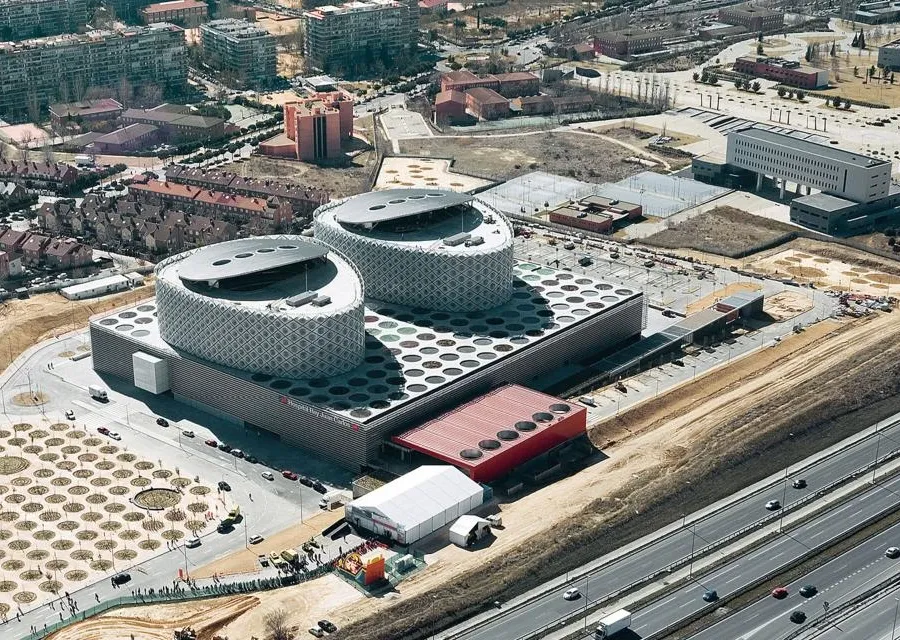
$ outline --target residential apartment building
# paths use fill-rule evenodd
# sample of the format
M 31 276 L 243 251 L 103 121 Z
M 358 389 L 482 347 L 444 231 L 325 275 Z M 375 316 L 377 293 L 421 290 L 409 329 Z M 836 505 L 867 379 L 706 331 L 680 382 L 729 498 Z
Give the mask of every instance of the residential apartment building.
M 211 21 L 200 26 L 202 49 L 205 61 L 211 67 L 220 73 L 227 84 L 244 87 L 265 88 L 272 85 L 276 77 L 276 38 L 262 28 L 247 21 L 229 18 Z
M 829 71 L 804 65 L 797 61 L 786 60 L 779 58 L 753 57 L 737 57 L 733 66 L 734 71 L 761 78 L 778 81 L 783 84 L 805 89 L 817 89 L 829 87 L 830 76 Z
M 196 0 L 170 0 L 168 1 L 151 4 L 141 9 L 141 20 L 146 24 L 165 22 L 172 23 L 187 28 L 194 28 L 208 19 L 208 8 L 206 3 Z
M 174 25 L 163 23 L 140 27 L 129 27 L 116 31 L 94 31 L 80 35 L 67 35 L 17 42 L 0 42 L 0 119 L 22 120 L 28 116 L 29 105 L 44 106 L 66 97 L 81 98 L 90 87 L 117 88 L 124 79 L 135 87 L 158 86 L 164 95 L 176 95 L 183 92 L 187 85 L 187 62 L 186 45 L 183 31 Z
M 599 54 L 621 59 L 627 59 L 635 55 L 655 51 L 662 48 L 665 34 L 660 31 L 648 31 L 640 29 L 630 29 L 601 33 L 596 36 L 594 44 L 595 51 Z
M 304 13 L 303 21 L 305 32 L 304 48 L 309 64 L 326 72 L 350 68 L 361 62 L 367 64 L 379 58 L 389 67 L 392 59 L 415 53 L 418 24 L 419 9 L 416 1 L 403 2 L 396 0 L 370 0 L 365 2 L 355 1 L 336 6 L 322 6 Z
M 775 31 L 784 28 L 784 12 L 755 5 L 749 4 L 735 5 L 719 8 L 718 13 L 719 21 L 727 24 L 743 26 L 749 31 L 754 33 Z
M 353 134 L 353 101 L 342 92 L 318 93 L 315 98 L 284 104 L 284 132 L 260 144 L 259 149 L 260 153 L 279 157 L 288 157 L 304 161 L 313 161 L 340 157 L 342 153 L 342 145 L 351 139 Z
M 181 105 L 165 104 L 149 109 L 128 109 L 122 115 L 121 120 L 123 124 L 139 124 L 150 125 L 156 128 L 160 139 L 172 143 L 179 143 L 191 141 L 215 140 L 223 137 L 225 121 L 220 118 L 215 117 L 195 115 L 189 108 Z
M 85 25 L 88 19 L 87 0 L 0 0 L 0 41 L 19 40 L 76 32 L 81 26 Z

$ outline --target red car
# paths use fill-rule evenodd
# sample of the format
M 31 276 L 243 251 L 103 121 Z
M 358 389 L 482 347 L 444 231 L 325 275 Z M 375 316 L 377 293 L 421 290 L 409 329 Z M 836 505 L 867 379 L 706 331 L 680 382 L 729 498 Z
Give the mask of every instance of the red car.
M 218 444 L 216 440 L 212 439 L 205 440 L 205 444 L 211 447 L 217 447 Z
M 789 594 L 788 590 L 783 587 L 778 587 L 772 591 L 772 597 L 778 599 L 782 599 L 786 598 Z
M 110 432 L 108 428 L 104 427 L 101 427 L 97 428 L 98 433 L 105 435 L 108 435 Z
M 295 481 L 298 479 L 298 475 L 295 473 L 289 470 L 283 470 L 282 473 L 283 477 L 293 481 Z

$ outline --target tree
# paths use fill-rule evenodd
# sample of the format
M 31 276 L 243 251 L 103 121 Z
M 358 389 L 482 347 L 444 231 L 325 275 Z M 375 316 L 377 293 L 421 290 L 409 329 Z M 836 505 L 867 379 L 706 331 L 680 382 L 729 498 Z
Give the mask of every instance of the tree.
M 784 98 L 786 94 L 786 89 L 783 87 L 778 87 L 777 91 L 777 95 L 781 98 Z
M 788 99 L 793 99 L 794 97 L 794 90 L 792 89 L 788 89 L 787 94 Z
M 292 636 L 287 620 L 288 616 L 287 611 L 283 609 L 278 609 L 266 614 L 263 620 L 264 628 L 268 636 L 272 640 L 291 640 Z
M 708 83 L 709 81 L 710 75 L 704 70 L 701 75 L 700 80 L 701 83 Z
M 757 81 L 754 81 L 751 86 L 752 91 L 756 93 L 759 93 L 761 89 L 761 83 Z
M 739 90 L 743 88 L 743 81 L 739 79 L 734 81 L 734 84 L 735 88 Z
M 836 54 L 836 44 L 833 40 L 830 50 L 830 56 L 835 58 Z
M 764 49 L 763 44 L 759 43 L 758 42 L 756 49 L 757 55 L 763 55 L 764 53 Z
M 743 89 L 747 91 L 751 91 L 751 81 L 748 79 L 744 79 L 743 82 Z
M 714 74 L 709 74 L 709 76 L 708 81 L 710 85 L 717 85 L 718 83 L 718 77 L 717 75 L 713 73 Z
M 692 75 L 694 82 L 698 82 L 700 78 L 700 74 L 698 72 L 694 72 Z
M 877 71 L 875 66 L 873 65 L 872 65 L 869 70 L 869 77 L 871 78 L 875 78 L 876 76 Z
M 760 43 L 764 42 L 763 41 L 763 32 L 759 32 L 758 34 L 757 41 Z
M 861 49 L 866 49 L 866 45 L 865 36 L 864 32 L 861 29 L 859 36 L 858 47 Z
M 802 102 L 805 98 L 805 93 L 802 91 L 797 90 L 796 95 L 797 100 Z

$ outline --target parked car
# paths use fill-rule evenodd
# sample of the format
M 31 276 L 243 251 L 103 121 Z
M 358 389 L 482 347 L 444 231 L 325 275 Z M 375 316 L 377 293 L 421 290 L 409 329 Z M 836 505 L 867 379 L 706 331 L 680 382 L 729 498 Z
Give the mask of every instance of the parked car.
M 248 540 L 250 544 L 257 544 L 263 541 L 264 540 L 263 536 L 259 535 L 252 535 Z
M 121 440 L 121 437 L 117 432 L 113 431 L 109 431 L 106 435 L 111 439 L 117 441 Z
M 122 572 L 115 575 L 111 578 L 112 583 L 118 586 L 129 582 L 131 578 L 130 574 L 126 572 Z
M 229 445 L 225 443 L 221 443 L 217 446 L 219 450 L 227 453 L 231 451 L 232 447 Z
M 230 452 L 234 457 L 239 458 L 243 458 L 244 454 L 242 450 L 238 449 L 232 449 Z
M 217 486 L 219 490 L 224 491 L 231 491 L 231 487 L 230 486 L 227 482 L 223 481 L 219 481 Z
M 593 399 L 592 399 L 588 396 L 583 396 L 579 398 L 579 400 L 582 404 L 593 407 L 597 406 Z
M 169 424 L 168 420 L 162 417 L 158 417 L 156 421 L 156 424 L 162 427 L 167 427 L 170 425 Z
M 185 545 L 188 548 L 195 548 L 201 545 L 201 541 L 200 538 L 195 536 L 186 540 Z
M 218 444 L 216 440 L 212 439 L 207 439 L 206 441 L 205 439 L 205 444 L 211 447 L 217 447 Z
M 776 500 L 769 500 L 765 505 L 765 509 L 772 511 L 776 511 L 780 509 L 781 505 L 780 501 Z
M 803 489 L 807 487 L 807 481 L 802 478 L 798 478 L 793 480 L 792 487 L 796 489 Z
M 298 479 L 298 475 L 295 473 L 289 470 L 283 470 L 282 472 L 282 476 L 287 479 L 296 481 Z
M 306 476 L 302 475 L 301 474 L 298 478 L 299 482 L 305 486 L 312 487 L 314 481 L 310 478 Z
M 325 631 L 329 633 L 334 633 L 337 629 L 336 625 L 327 620 L 321 620 L 318 622 L 318 626 Z
M 889 547 L 885 552 L 885 556 L 892 559 L 900 558 L 900 548 L 896 547 Z
M 191 430 L 184 430 L 181 432 L 183 436 L 190 438 L 196 437 L 193 431 Z
M 109 428 L 103 427 L 97 427 L 97 432 L 103 435 L 108 435 L 110 432 Z
M 568 601 L 572 601 L 580 598 L 580 590 L 576 587 L 572 587 L 564 592 L 563 598 Z
M 319 481 L 315 481 L 313 485 L 311 486 L 315 489 L 314 490 L 322 494 L 326 493 L 327 492 L 327 488 L 324 484 Z
M 266 554 L 261 554 L 259 555 L 258 556 L 258 560 L 259 564 L 263 567 L 268 567 L 269 565 L 269 560 Z
M 321 638 L 325 635 L 323 630 L 317 627 L 311 627 L 308 631 L 310 634 L 317 638 Z
M 771 594 L 773 598 L 778 599 L 782 599 L 786 598 L 789 594 L 788 590 L 783 587 L 778 587 L 773 590 Z
M 69 420 L 74 420 L 75 418 L 75 414 L 73 410 L 67 410 L 65 413 L 65 417 Z
M 274 480 L 274 476 L 271 472 L 267 471 L 261 473 L 261 477 L 262 477 L 267 480 L 272 481 Z

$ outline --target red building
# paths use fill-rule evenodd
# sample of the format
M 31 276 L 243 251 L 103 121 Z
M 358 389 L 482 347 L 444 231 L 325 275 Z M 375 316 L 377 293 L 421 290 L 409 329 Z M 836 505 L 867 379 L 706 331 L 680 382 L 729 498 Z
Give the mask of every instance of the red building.
M 208 17 L 208 9 L 206 4 L 197 0 L 169 0 L 169 1 L 151 4 L 141 9 L 141 14 L 144 24 L 149 24 L 161 22 L 167 22 L 190 28 L 196 27 L 202 22 L 206 21 Z
M 436 124 L 451 123 L 464 117 L 466 113 L 466 95 L 462 92 L 454 90 L 449 90 L 438 93 L 435 98 L 434 107 L 434 120 Z
M 628 58 L 635 55 L 661 49 L 663 45 L 663 32 L 657 31 L 653 32 L 640 29 L 630 29 L 628 30 L 605 32 L 596 36 L 594 44 L 595 51 L 599 54 L 617 58 Z
M 399 445 L 454 465 L 475 481 L 488 482 L 501 478 L 522 464 L 586 432 L 586 409 L 540 392 L 516 385 L 508 385 L 488 393 L 425 424 L 392 438 Z
M 718 8 L 718 20 L 726 24 L 743 26 L 751 32 L 764 32 L 783 29 L 784 25 L 784 12 L 764 7 L 759 7 L 748 4 Z
M 560 207 L 550 212 L 549 218 L 551 222 L 598 233 L 609 233 L 618 223 L 641 217 L 642 213 L 642 205 L 620 201 L 596 195 L 586 197 L 574 204 Z
M 317 93 L 315 98 L 284 104 L 284 133 L 263 142 L 260 146 L 260 152 L 266 155 L 289 157 L 305 161 L 312 161 L 339 157 L 342 152 L 342 144 L 353 137 L 353 101 L 341 92 Z
M 466 106 L 469 111 L 479 119 L 488 120 L 495 120 L 509 115 L 509 100 L 498 93 L 494 90 L 482 87 L 466 90 Z
M 478 76 L 465 69 L 446 73 L 441 76 L 441 91 L 459 91 L 466 92 L 472 89 L 479 88 L 490 89 L 508 98 L 537 94 L 540 88 L 540 79 L 530 72 L 514 72 L 502 74 Z
M 829 87 L 829 71 L 804 65 L 796 61 L 791 61 L 778 58 L 754 57 L 741 57 L 736 59 L 733 67 L 734 71 L 756 77 L 777 81 L 783 84 L 805 89 L 822 89 Z

